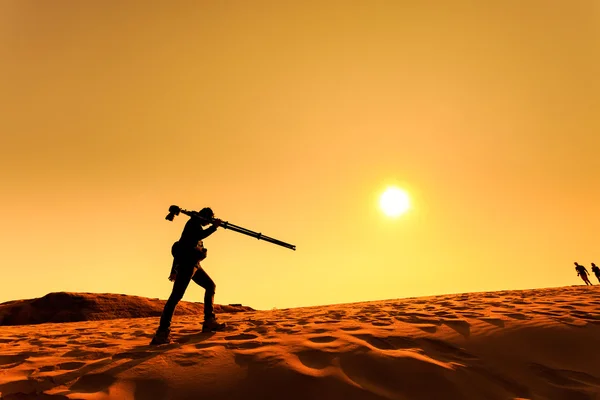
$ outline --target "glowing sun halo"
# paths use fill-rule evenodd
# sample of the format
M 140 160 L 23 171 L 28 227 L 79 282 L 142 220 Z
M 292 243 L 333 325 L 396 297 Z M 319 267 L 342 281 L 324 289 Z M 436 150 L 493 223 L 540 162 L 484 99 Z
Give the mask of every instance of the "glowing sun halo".
M 410 201 L 407 193 L 403 190 L 397 187 L 388 187 L 385 191 L 380 198 L 380 205 L 381 209 L 387 216 L 394 217 L 398 216 L 404 213 L 409 209 L 410 205 Z

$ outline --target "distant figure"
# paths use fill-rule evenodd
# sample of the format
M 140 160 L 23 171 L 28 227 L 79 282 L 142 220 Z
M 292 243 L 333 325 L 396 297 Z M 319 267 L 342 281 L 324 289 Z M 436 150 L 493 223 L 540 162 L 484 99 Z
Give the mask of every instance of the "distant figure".
M 178 302 L 182 299 L 191 280 L 205 289 L 204 304 L 204 315 L 203 332 L 221 330 L 226 326 L 217 322 L 213 310 L 213 304 L 216 285 L 199 263 L 207 256 L 207 250 L 203 246 L 202 240 L 214 233 L 221 224 L 222 220 L 214 218 L 213 210 L 209 208 L 204 208 L 198 213 L 201 218 L 191 217 L 186 224 L 179 240 L 173 244 L 171 251 L 173 258 L 173 263 L 170 275 L 168 279 L 174 282 L 172 292 L 164 307 L 157 332 L 151 342 L 152 345 L 170 343 L 170 328 L 171 320 Z M 204 229 L 202 227 L 211 224 L 210 228 Z
M 591 263 L 592 267 L 591 269 L 593 273 L 594 273 L 600 283 L 600 268 L 593 263 Z
M 584 266 L 579 264 L 576 262 L 574 262 L 576 271 L 577 271 L 577 275 L 581 277 L 584 282 L 588 285 L 592 285 L 592 284 L 589 280 L 588 276 L 589 272 L 587 270 Z

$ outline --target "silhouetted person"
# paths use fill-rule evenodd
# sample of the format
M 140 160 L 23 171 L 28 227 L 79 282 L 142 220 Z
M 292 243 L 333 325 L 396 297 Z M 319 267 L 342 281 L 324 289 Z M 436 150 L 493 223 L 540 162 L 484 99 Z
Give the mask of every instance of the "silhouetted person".
M 225 325 L 217 323 L 213 309 L 213 304 L 216 285 L 199 263 L 207 256 L 207 250 L 203 246 L 202 240 L 215 232 L 222 221 L 214 218 L 214 214 L 211 208 L 203 208 L 198 214 L 203 218 L 191 217 L 186 224 L 179 240 L 173 244 L 171 251 L 173 256 L 173 263 L 170 275 L 168 279 L 174 282 L 172 292 L 164 307 L 161 317 L 159 326 L 151 344 L 164 344 L 170 342 L 170 326 L 172 317 L 178 303 L 182 298 L 191 280 L 205 289 L 204 304 L 204 315 L 203 332 L 212 331 L 223 329 Z M 203 230 L 203 226 L 211 224 L 209 228 Z
M 592 284 L 589 280 L 588 276 L 589 272 L 587 270 L 584 266 L 579 264 L 576 262 L 574 262 L 576 271 L 577 271 L 577 275 L 581 277 L 584 282 L 588 285 L 592 285 Z
M 600 268 L 593 263 L 591 263 L 592 267 L 591 269 L 593 273 L 594 273 L 600 283 Z

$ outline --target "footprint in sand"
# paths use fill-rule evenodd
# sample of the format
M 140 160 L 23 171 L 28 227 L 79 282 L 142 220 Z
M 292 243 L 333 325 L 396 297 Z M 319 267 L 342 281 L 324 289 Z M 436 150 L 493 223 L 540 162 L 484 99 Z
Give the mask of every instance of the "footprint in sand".
M 244 330 L 245 334 L 247 332 L 255 332 L 261 335 L 265 335 L 269 330 L 267 326 L 260 326 L 256 327 L 251 327 Z
M 300 332 L 302 330 L 296 329 L 276 328 L 275 331 L 276 333 L 293 334 Z
M 340 329 L 344 331 L 352 331 L 359 330 L 362 328 L 360 327 L 354 326 L 356 327 L 341 327 Z
M 227 340 L 249 340 L 258 338 L 258 336 L 253 334 L 242 333 L 237 335 L 227 336 L 224 338 Z
M 292 353 L 297 356 L 300 361 L 304 366 L 314 369 L 323 369 L 331 365 L 333 360 L 337 356 L 333 353 L 329 353 L 316 349 L 310 349 Z
M 86 363 L 82 362 L 64 362 L 66 363 L 61 363 L 57 365 L 57 369 L 64 370 L 75 370 L 80 368 L 86 365 Z
M 246 350 L 255 349 L 264 346 L 268 345 L 275 344 L 275 342 L 271 342 L 265 343 L 267 342 L 251 341 L 247 341 L 245 342 L 226 343 L 224 348 L 235 350 Z
M 88 347 L 95 348 L 103 348 L 114 347 L 118 345 L 115 343 L 100 342 L 98 343 L 89 343 L 91 344 L 81 343 Z
M 334 341 L 338 339 L 337 338 L 333 336 L 314 336 L 316 337 L 311 337 L 307 339 L 311 341 L 311 342 L 318 343 L 329 343 Z
M 374 326 L 388 326 L 393 324 L 393 321 L 388 318 L 384 318 L 386 319 L 381 319 L 377 321 L 373 321 L 370 323 Z

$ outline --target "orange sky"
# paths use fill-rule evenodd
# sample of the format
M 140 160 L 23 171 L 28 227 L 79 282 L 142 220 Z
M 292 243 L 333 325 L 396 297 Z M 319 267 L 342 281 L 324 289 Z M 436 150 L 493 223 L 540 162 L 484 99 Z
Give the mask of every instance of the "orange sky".
M 163 298 L 169 296 L 170 249 L 188 217 L 182 215 L 170 223 L 164 219 L 170 204 L 196 210 L 208 205 L 224 220 L 296 245 L 297 252 L 223 229 L 204 241 L 210 255 L 202 264 L 217 284 L 216 303 L 240 303 L 263 309 L 385 299 L 433 294 L 570 285 L 582 283 L 575 275 L 572 261 L 600 263 L 600 8 L 595 0 L 484 1 L 252 1 L 133 3 L 110 1 L 35 2 L 16 0 L 0 2 L 0 172 L 1 176 L 0 301 L 37 297 L 53 291 L 109 292 Z M 389 183 L 408 189 L 414 208 L 398 219 L 386 218 L 378 208 L 378 196 Z M 203 289 L 191 284 L 184 300 L 202 301 Z

